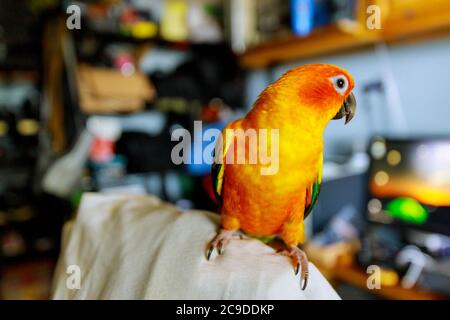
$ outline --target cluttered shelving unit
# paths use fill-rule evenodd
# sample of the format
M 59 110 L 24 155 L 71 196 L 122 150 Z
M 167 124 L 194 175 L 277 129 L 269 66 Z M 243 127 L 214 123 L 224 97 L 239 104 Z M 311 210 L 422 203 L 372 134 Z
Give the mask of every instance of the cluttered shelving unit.
M 27 299 L 48 298 L 50 280 L 59 250 L 62 225 L 76 210 L 76 206 L 83 191 L 110 187 L 140 185 L 138 192 L 151 192 L 174 202 L 182 198 L 181 204 L 196 202 L 205 205 L 214 205 L 203 190 L 201 177 L 186 175 L 182 166 L 176 167 L 170 160 L 171 141 L 170 130 L 172 124 L 187 126 L 207 108 L 210 112 L 209 118 L 214 118 L 217 110 L 213 107 L 208 109 L 208 102 L 220 96 L 221 84 L 230 83 L 239 71 L 235 58 L 221 40 L 208 46 L 194 45 L 186 32 L 183 17 L 172 20 L 171 13 L 181 11 L 177 6 L 163 9 L 165 23 L 154 17 L 150 2 L 140 6 L 128 1 L 78 1 L 73 3 L 32 1 L 21 2 L 7 1 L 0 3 L 0 170 L 2 177 L 0 184 L 0 298 Z M 100 116 L 114 118 L 115 122 L 128 127 L 123 132 L 116 150 L 120 155 L 105 166 L 92 165 L 85 159 L 79 159 L 76 146 L 82 144 L 88 118 Z M 172 70 L 157 69 L 156 75 L 140 70 L 139 60 L 153 49 L 157 53 L 159 48 L 172 49 L 181 57 Z M 80 28 L 69 29 L 67 22 L 70 15 L 65 8 L 73 4 L 82 9 Z M 61 194 L 61 183 L 51 190 L 45 186 L 71 180 L 69 174 L 77 179 L 77 190 L 67 195 Z M 22 81 L 34 96 L 17 106 L 9 101 L 23 92 Z M 97 176 L 114 176 L 114 183 L 94 183 L 89 173 L 90 169 L 103 172 Z M 213 74 L 213 81 L 204 79 L 204 73 L 192 71 L 200 69 L 199 64 L 205 69 L 218 68 Z M 241 90 L 232 89 L 232 84 L 226 88 L 234 100 L 240 100 Z M 184 3 L 181 9 L 185 15 L 188 3 Z M 170 36 L 181 29 L 184 35 Z M 55 174 L 45 178 L 52 167 Z M 158 84 L 158 98 L 154 92 Z M 170 92 L 177 88 L 173 98 Z

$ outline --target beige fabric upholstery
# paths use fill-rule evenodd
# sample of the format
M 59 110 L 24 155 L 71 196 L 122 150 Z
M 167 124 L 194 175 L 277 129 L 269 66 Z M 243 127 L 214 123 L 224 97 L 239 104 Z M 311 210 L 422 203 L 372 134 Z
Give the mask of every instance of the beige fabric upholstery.
M 180 212 L 177 208 L 151 196 L 86 194 L 83 199 L 76 219 L 65 226 L 62 251 L 55 275 L 53 294 L 53 299 L 339 299 L 338 295 L 315 267 L 311 263 L 309 285 L 305 291 L 300 291 L 299 278 L 294 276 L 292 265 L 288 258 L 276 254 L 272 248 L 256 240 L 232 240 L 224 254 L 207 261 L 204 255 L 205 248 L 215 234 L 219 224 L 219 217 L 213 213 L 201 211 Z M 73 269 L 68 268 L 71 264 L 79 267 L 81 278 L 81 289 L 69 289 L 66 284 L 69 277 L 73 277 Z

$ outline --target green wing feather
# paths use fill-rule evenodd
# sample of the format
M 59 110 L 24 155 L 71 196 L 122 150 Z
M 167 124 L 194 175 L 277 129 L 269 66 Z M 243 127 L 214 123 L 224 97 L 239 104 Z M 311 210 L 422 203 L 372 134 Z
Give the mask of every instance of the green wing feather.
M 320 193 L 322 182 L 323 158 L 323 154 L 320 158 L 319 169 L 318 175 L 317 175 L 316 179 L 310 188 L 306 190 L 306 201 L 307 205 L 305 206 L 304 219 L 311 213 L 317 202 Z

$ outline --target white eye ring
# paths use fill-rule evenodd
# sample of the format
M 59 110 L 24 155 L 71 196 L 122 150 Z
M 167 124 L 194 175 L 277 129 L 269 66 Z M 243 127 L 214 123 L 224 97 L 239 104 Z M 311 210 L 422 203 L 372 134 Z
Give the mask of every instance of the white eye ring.
M 335 89 L 339 94 L 344 95 L 348 88 L 349 84 L 347 78 L 343 75 L 340 75 L 330 78 L 330 80 L 332 83 Z

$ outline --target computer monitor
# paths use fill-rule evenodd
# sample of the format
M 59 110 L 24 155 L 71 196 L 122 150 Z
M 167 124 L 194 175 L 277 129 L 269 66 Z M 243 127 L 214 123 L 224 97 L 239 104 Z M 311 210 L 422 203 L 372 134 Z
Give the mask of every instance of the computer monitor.
M 450 137 L 408 139 L 376 137 L 371 140 L 369 147 L 369 153 L 371 160 L 368 175 L 368 188 L 367 211 L 369 221 L 424 230 L 432 232 L 450 235 Z

